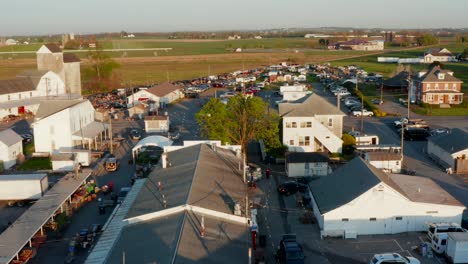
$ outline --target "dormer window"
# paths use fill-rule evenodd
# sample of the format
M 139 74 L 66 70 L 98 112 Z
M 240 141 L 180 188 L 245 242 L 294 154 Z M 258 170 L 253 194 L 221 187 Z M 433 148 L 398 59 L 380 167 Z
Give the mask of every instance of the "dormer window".
M 439 80 L 443 80 L 445 78 L 445 74 L 443 73 L 438 73 L 438 78 Z

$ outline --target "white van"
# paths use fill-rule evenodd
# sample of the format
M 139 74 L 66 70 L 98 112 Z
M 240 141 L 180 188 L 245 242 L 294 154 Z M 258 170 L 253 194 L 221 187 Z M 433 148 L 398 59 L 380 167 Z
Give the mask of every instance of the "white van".
M 453 223 L 429 223 L 428 231 L 428 236 L 430 241 L 432 241 L 435 234 L 453 232 L 467 232 L 467 230 L 463 229 L 459 224 Z
M 448 235 L 449 233 L 436 233 L 431 241 L 431 246 L 434 252 L 441 254 L 445 252 L 447 245 Z M 456 228 L 455 231 L 450 231 L 450 233 L 461 233 L 467 232 L 467 230 L 462 228 Z

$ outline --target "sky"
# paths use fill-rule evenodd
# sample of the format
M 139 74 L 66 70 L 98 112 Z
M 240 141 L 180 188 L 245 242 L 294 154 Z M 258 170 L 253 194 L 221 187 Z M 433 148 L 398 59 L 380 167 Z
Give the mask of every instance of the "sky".
M 3 1 L 0 19 L 0 36 L 67 33 L 72 32 L 76 34 L 125 31 L 130 32 L 212 31 L 223 30 L 253 30 L 279 28 L 342 27 L 371 28 L 468 28 L 468 0 L 322 0 L 73 0 L 15 0 L 13 1 Z

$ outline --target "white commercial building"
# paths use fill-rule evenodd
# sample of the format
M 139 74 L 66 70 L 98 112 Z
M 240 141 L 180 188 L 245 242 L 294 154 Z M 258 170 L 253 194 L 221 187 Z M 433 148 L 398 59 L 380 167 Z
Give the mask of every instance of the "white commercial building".
M 333 153 L 341 153 L 342 149 L 342 141 L 341 139 L 343 127 L 343 119 L 344 113 L 340 111 L 337 107 L 331 104 L 317 94 L 311 94 L 294 102 L 288 103 L 279 103 L 279 113 L 282 118 L 283 136 L 282 140 L 283 144 L 288 146 L 288 150 L 294 152 L 320 152 L 325 151 Z
M 428 139 L 427 148 L 427 152 L 429 156 L 433 159 L 440 165 L 455 173 L 468 173 L 468 133 L 461 129 L 455 128 L 450 131 L 450 134 L 445 134 L 431 137 Z
M 95 110 L 92 105 L 88 100 L 56 100 L 46 103 L 41 103 L 36 115 L 35 121 L 32 125 L 34 130 L 35 146 L 35 151 L 49 153 L 68 152 L 76 146 L 81 146 L 84 148 L 97 148 L 97 143 L 99 139 L 102 144 L 103 135 L 107 130 L 106 124 L 95 121 Z
M 8 169 L 15 165 L 17 160 L 18 155 L 23 153 L 22 137 L 20 136 L 11 129 L 7 129 L 0 132 L 0 159 L 3 163 L 3 168 Z
M 321 231 L 321 236 L 339 236 L 347 238 L 354 238 L 359 235 L 392 234 L 406 232 L 423 231 L 427 230 L 427 222 L 447 222 L 460 224 L 465 206 L 444 190 L 432 180 L 427 178 L 397 174 L 388 174 L 372 166 L 361 158 L 357 157 L 328 176 L 316 180 L 310 183 L 312 194 L 313 210 Z
M 386 172 L 396 173 L 400 173 L 402 165 L 403 158 L 402 154 L 390 151 L 373 151 L 369 152 L 365 152 L 362 157 L 367 161 L 373 166 Z
M 152 102 L 150 104 L 149 111 L 154 111 L 165 104 L 168 104 L 173 102 L 184 97 L 183 88 L 172 84 L 168 82 L 162 84 L 143 90 L 137 92 L 127 97 L 127 104 L 132 105 L 136 105 L 148 101 Z
M 291 152 L 286 154 L 286 172 L 288 177 L 308 177 L 325 176 L 332 173 L 330 166 L 328 165 L 329 159 L 328 154 L 323 152 Z

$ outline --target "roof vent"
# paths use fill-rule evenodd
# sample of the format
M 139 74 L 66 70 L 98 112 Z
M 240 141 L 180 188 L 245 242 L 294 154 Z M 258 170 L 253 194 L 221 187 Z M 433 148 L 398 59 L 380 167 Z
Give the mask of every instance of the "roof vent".
M 438 73 L 438 79 L 441 80 L 445 79 L 445 74 L 443 73 Z
M 163 152 L 161 156 L 162 168 L 167 168 L 169 163 L 168 160 L 167 152 Z

